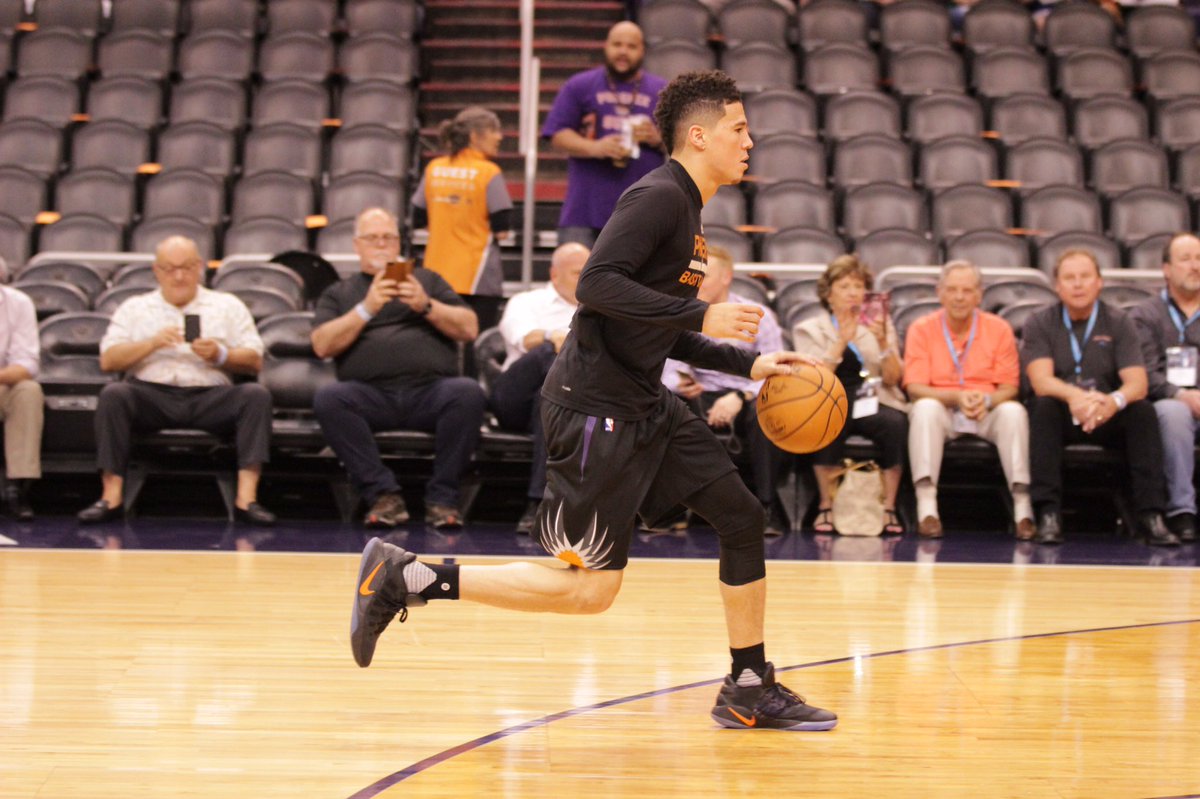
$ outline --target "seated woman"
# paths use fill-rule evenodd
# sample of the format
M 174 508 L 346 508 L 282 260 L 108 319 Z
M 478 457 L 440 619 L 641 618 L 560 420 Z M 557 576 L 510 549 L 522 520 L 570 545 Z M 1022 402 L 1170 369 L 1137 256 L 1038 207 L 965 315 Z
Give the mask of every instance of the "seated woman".
M 818 298 L 828 312 L 798 323 L 793 330 L 794 350 L 824 360 L 842 382 L 854 409 L 842 432 L 830 445 L 814 454 L 814 471 L 819 492 L 819 510 L 812 529 L 818 532 L 834 532 L 831 514 L 832 489 L 843 460 L 847 438 L 857 434 L 874 441 L 882 450 L 881 464 L 885 486 L 885 534 L 901 534 L 904 530 L 894 509 L 907 443 L 907 403 L 901 387 L 903 369 L 897 333 L 885 307 L 866 302 L 874 277 L 854 254 L 836 257 L 818 281 Z

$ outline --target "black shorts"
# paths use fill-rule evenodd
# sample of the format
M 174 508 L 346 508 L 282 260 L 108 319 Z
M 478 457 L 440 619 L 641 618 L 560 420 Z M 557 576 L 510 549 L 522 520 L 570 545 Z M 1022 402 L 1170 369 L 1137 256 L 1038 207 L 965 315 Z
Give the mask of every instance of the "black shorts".
M 650 524 L 659 521 L 689 495 L 735 469 L 725 449 L 707 425 L 674 395 L 665 395 L 653 413 L 645 419 L 630 422 L 586 415 L 543 399 L 541 409 L 547 453 L 547 488 L 539 510 L 535 535 L 548 552 L 573 565 L 596 570 L 620 570 L 626 566 L 637 514 Z

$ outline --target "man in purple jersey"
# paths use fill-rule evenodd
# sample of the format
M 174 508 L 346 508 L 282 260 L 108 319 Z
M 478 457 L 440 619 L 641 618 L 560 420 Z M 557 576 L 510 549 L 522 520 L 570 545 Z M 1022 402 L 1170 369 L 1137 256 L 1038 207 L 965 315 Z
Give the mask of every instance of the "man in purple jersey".
M 542 135 L 550 139 L 555 149 L 568 155 L 568 187 L 559 222 L 559 242 L 577 241 L 591 248 L 624 190 L 664 162 L 661 135 L 653 120 L 659 93 L 667 81 L 641 69 L 645 48 L 641 29 L 632 22 L 619 22 L 611 28 L 605 42 L 605 65 L 573 75 L 562 87 L 543 126 Z

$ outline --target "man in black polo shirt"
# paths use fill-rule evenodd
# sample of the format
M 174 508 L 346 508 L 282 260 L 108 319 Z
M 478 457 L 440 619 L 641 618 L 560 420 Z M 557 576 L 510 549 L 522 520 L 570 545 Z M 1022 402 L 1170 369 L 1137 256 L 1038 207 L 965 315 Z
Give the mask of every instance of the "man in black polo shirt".
M 760 306 L 732 302 L 709 304 L 696 299 L 708 256 L 699 211 L 720 186 L 741 181 L 752 145 L 739 92 L 730 77 L 716 71 L 680 75 L 662 91 L 655 115 L 672 160 L 627 189 L 597 241 L 575 291 L 580 305 L 568 335 L 544 383 L 542 412 L 548 457 L 548 482 L 534 534 L 546 549 L 570 567 L 552 568 L 530 563 L 475 566 L 423 563 L 402 549 L 373 538 L 364 551 L 355 592 L 351 629 L 351 649 L 360 667 L 370 664 L 378 637 L 395 615 L 433 599 L 466 599 L 515 610 L 585 614 L 607 610 L 619 591 L 637 515 L 652 525 L 679 503 L 699 513 L 717 529 L 720 543 L 719 578 L 733 664 L 710 715 L 722 726 L 746 729 L 827 730 L 837 725 L 837 715 L 808 704 L 775 680 L 774 666 L 765 660 L 763 630 L 765 606 L 764 513 L 711 429 L 663 386 L 660 377 L 667 357 L 756 379 L 789 372 L 793 362 L 810 360 L 788 351 L 761 355 L 707 339 L 704 335 L 753 342 L 762 313 Z
M 1195 439 L 1200 427 L 1200 392 L 1197 388 L 1197 362 L 1200 345 L 1200 239 L 1191 233 L 1178 233 L 1164 247 L 1163 268 L 1166 285 L 1159 296 L 1136 307 L 1131 313 L 1140 335 L 1149 381 L 1149 396 L 1154 402 L 1162 437 L 1167 494 L 1167 526 L 1183 543 L 1196 540 L 1196 490 L 1193 482 L 1195 462 Z
M 459 483 L 477 445 L 486 401 L 478 381 L 458 376 L 457 342 L 472 342 L 479 332 L 476 315 L 437 273 L 418 267 L 403 282 L 385 278 L 386 265 L 399 257 L 400 238 L 397 218 L 382 208 L 363 210 L 356 220 L 354 247 L 361 260 L 362 272 L 331 285 L 318 299 L 311 337 L 315 354 L 336 359 L 338 382 L 319 389 L 314 399 L 314 410 L 324 435 L 371 508 L 363 521 L 368 527 L 390 528 L 410 518 L 394 474 L 382 461 L 373 434 L 376 430 L 411 429 L 432 432 L 435 437 L 434 471 L 425 488 L 425 521 L 437 528 L 460 526 Z
M 1103 283 L 1095 257 L 1087 250 L 1069 250 L 1061 255 L 1055 267 L 1056 290 L 1061 301 L 1029 318 L 1023 330 L 1022 359 L 1035 396 L 1030 403 L 1031 497 L 1038 515 L 1036 542 L 1044 544 L 1061 544 L 1062 457 L 1065 444 L 1084 442 L 1123 447 L 1128 460 L 1133 498 L 1138 512 L 1139 531 L 1151 544 L 1176 545 L 1179 540 L 1166 528 L 1162 513 L 1165 502 L 1161 444 L 1154 406 L 1146 400 L 1147 379 L 1135 325 L 1125 314 L 1098 299 Z

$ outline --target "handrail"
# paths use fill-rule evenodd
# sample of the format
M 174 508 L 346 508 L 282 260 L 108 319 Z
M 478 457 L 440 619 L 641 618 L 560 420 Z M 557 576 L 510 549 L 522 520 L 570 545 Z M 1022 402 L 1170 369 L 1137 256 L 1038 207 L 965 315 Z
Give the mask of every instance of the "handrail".
M 532 270 L 534 227 L 535 219 L 538 134 L 538 104 L 540 92 L 540 62 L 533 54 L 534 16 L 534 0 L 521 0 L 519 9 L 521 34 L 520 72 L 519 148 L 524 157 L 524 185 L 521 265 L 521 283 L 528 289 L 532 283 Z

